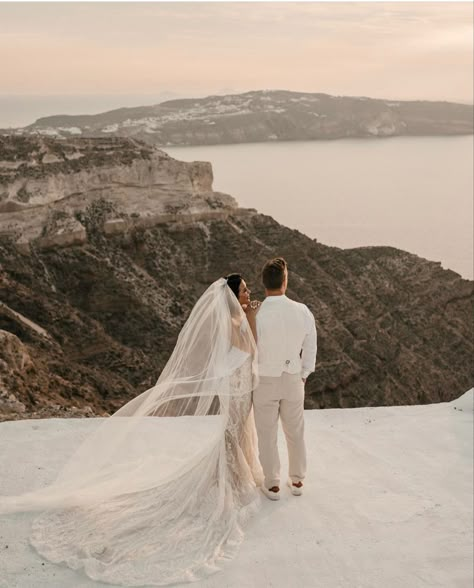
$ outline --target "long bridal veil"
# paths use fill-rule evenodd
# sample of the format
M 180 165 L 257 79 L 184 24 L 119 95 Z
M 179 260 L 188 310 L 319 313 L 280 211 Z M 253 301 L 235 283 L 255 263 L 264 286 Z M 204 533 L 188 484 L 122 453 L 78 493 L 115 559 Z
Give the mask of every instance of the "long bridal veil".
M 261 472 L 256 455 L 255 432 L 251 410 L 251 391 L 255 385 L 256 348 L 254 340 L 243 310 L 223 278 L 212 284 L 197 302 L 180 334 L 174 350 L 156 385 L 129 402 L 108 419 L 98 421 L 97 429 L 81 444 L 52 485 L 18 496 L 0 496 L 0 513 L 36 510 L 45 511 L 34 521 L 31 542 L 40 553 L 53 562 L 63 562 L 75 569 L 82 568 L 93 579 L 129 586 L 160 585 L 197 579 L 215 570 L 220 559 L 232 556 L 242 537 L 241 525 L 260 502 L 256 487 L 261 481 Z

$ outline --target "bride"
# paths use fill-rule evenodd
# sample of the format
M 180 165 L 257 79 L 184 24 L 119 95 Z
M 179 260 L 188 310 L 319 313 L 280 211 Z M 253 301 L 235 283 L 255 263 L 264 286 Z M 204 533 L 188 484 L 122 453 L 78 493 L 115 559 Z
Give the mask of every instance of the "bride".
M 132 400 L 105 421 L 97 420 L 96 430 L 81 444 L 52 485 L 20 496 L 0 496 L 0 513 L 34 510 L 45 511 L 33 523 L 31 543 L 47 560 L 83 570 L 91 579 L 127 586 L 157 586 L 199 579 L 217 570 L 219 561 L 233 556 L 242 539 L 242 526 L 259 505 L 258 487 L 263 479 L 257 456 L 255 431 L 251 406 L 251 392 L 256 384 L 255 316 L 259 304 L 250 303 L 250 293 L 241 275 L 232 274 L 214 282 L 198 300 L 180 334 L 173 352 L 156 385 Z

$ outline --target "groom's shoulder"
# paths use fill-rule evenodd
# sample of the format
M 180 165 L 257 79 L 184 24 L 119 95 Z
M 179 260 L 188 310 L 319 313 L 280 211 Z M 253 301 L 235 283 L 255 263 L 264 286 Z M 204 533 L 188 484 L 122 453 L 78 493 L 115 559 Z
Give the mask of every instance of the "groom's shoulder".
M 299 302 L 289 298 L 286 299 L 296 308 L 301 312 L 305 313 L 306 314 L 312 314 L 307 305 L 301 302 Z

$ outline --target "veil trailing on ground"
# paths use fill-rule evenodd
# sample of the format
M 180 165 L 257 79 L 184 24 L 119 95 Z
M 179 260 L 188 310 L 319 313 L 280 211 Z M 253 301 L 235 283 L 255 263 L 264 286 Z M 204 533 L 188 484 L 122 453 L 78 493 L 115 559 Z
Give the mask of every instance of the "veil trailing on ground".
M 35 510 L 46 511 L 34 522 L 31 540 L 38 551 L 53 562 L 64 562 L 72 568 L 82 568 L 94 579 L 125 585 L 159 585 L 196 579 L 214 570 L 218 560 L 232 555 L 241 538 L 241 524 L 259 502 L 256 486 L 261 482 L 261 472 L 256 455 L 255 432 L 251 410 L 251 391 L 256 385 L 256 345 L 244 312 L 224 278 L 212 284 L 198 300 L 180 334 L 173 352 L 156 384 L 126 404 L 109 418 L 100 421 L 94 432 L 81 444 L 52 485 L 18 496 L 0 496 L 0 514 Z

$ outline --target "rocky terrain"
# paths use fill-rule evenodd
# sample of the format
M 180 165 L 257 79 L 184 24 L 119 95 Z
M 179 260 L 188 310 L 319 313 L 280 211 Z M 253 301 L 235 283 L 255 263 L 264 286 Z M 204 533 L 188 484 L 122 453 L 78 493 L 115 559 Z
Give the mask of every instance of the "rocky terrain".
M 35 246 L 41 248 L 85 243 L 87 239 L 86 221 L 80 216 L 88 206 L 105 199 L 110 209 L 103 228 L 106 234 L 118 233 L 130 224 L 143 227 L 178 219 L 184 223 L 187 217 L 225 216 L 225 209 L 238 206 L 232 197 L 212 191 L 212 171 L 210 163 L 198 162 L 187 164 L 176 161 L 163 152 L 139 142 L 111 137 L 104 139 L 72 139 L 60 141 L 43 137 L 37 138 L 5 136 L 0 138 L 0 235 L 12 238 L 18 247 L 30 251 L 29 243 L 34 242 Z
M 133 140 L 116 138 L 55 140 L 50 138 L 2 137 L 0 145 L 0 419 L 53 416 L 90 416 L 110 412 L 155 382 L 196 299 L 211 282 L 230 271 L 242 271 L 257 299 L 264 295 L 257 276 L 265 260 L 278 254 L 287 257 L 290 269 L 289 296 L 307 303 L 317 319 L 319 347 L 317 369 L 307 383 L 306 408 L 346 407 L 427 403 L 454 399 L 472 386 L 474 345 L 472 335 L 473 283 L 435 263 L 390 247 L 371 247 L 346 250 L 325 246 L 252 210 L 239 208 L 231 196 L 212 192 L 212 170 L 210 164 L 177 162 L 159 150 Z
M 152 106 L 119 109 L 95 115 L 59 115 L 38 119 L 34 124 L 14 131 L 17 135 L 108 137 L 116 135 L 135 138 L 158 146 L 222 144 L 290 140 L 318 140 L 354 137 L 385 137 L 403 135 L 452 135 L 473 133 L 473 106 L 446 102 L 380 100 L 363 97 L 341 97 L 318 93 L 302 93 L 286 91 L 255 91 L 242 94 L 169 101 Z

